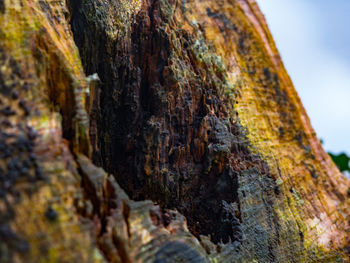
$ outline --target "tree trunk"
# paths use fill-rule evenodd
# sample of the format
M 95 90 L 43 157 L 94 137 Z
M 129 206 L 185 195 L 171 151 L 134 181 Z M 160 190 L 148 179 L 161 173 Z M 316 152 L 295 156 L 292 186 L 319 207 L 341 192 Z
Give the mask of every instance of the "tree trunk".
M 322 148 L 281 60 L 263 16 L 254 0 L 187 0 L 0 0 L 0 262 L 320 262 L 349 262 L 350 244 L 350 183 L 339 171 Z

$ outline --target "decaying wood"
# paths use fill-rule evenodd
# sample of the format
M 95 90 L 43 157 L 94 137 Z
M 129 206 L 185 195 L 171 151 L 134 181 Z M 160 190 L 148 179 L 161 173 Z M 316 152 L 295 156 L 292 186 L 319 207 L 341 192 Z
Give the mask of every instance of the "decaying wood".
M 350 183 L 338 170 L 324 151 L 311 126 L 304 109 L 285 70 L 263 16 L 253 0 L 184 1 L 174 0 L 0 0 L 0 262 L 348 262 L 350 250 L 350 199 L 348 195 Z

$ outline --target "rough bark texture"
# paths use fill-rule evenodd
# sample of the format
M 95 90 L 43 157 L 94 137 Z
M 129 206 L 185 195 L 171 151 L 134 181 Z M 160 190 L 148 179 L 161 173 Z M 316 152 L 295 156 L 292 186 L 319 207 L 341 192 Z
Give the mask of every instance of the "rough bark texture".
M 284 68 L 263 16 L 253 0 L 182 1 L 176 0 L 0 0 L 0 262 L 331 262 L 349 262 L 350 239 L 350 182 L 344 178 L 324 151 L 311 126 L 304 109 Z

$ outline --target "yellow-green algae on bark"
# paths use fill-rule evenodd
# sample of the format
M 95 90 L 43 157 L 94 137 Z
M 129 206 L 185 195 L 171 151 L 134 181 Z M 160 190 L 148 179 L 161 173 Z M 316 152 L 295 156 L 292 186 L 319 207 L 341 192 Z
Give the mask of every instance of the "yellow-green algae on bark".
M 68 14 L 64 1 L 26 1 L 7 0 L 1 1 L 2 9 L 0 13 L 0 95 L 2 112 L 1 117 L 1 147 L 0 172 L 3 177 L 2 185 L 5 189 L 5 194 L 0 201 L 1 213 L 1 233 L 0 262 L 101 262 L 96 256 L 97 249 L 89 227 L 82 224 L 75 210 L 74 201 L 81 199 L 80 178 L 75 167 L 73 157 L 62 137 L 61 116 L 56 111 L 71 111 L 71 118 L 63 119 L 73 131 L 84 121 L 83 100 L 80 90 L 85 86 L 85 79 L 78 54 L 66 18 Z M 72 141 L 75 147 L 79 144 Z

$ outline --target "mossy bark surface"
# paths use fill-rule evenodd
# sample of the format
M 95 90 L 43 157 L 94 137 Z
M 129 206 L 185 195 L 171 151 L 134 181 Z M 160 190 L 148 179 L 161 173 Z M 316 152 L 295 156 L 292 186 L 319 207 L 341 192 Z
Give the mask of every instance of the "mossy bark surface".
M 349 262 L 350 239 L 350 183 L 339 171 L 322 148 L 289 77 L 285 70 L 263 16 L 253 0 L 186 1 L 172 0 L 29 0 L 0 0 L 0 262 Z

